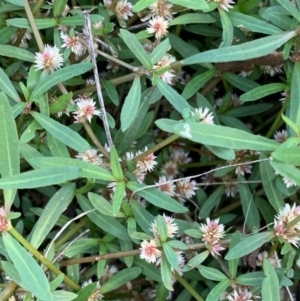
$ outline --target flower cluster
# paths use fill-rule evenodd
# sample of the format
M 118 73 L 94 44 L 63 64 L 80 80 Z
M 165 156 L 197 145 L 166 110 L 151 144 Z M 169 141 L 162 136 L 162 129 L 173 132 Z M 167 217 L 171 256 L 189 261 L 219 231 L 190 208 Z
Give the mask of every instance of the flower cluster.
M 261 298 L 257 295 L 255 295 L 247 288 L 241 287 L 237 287 L 230 293 L 225 292 L 221 298 L 220 299 L 220 300 L 224 300 L 225 299 L 229 301 L 255 301 Z
M 277 237 L 281 240 L 292 244 L 297 247 L 298 247 L 298 242 L 300 238 L 299 236 L 300 226 L 300 221 L 299 221 L 295 224 L 291 226 L 288 224 L 291 222 L 300 215 L 300 206 L 296 206 L 295 202 L 291 208 L 290 204 L 285 204 L 285 206 L 279 210 L 279 212 L 276 216 L 274 222 L 274 232 Z
M 225 232 L 224 231 L 224 226 L 223 224 L 219 224 L 219 219 L 211 220 L 209 219 L 211 218 L 207 218 L 205 224 L 201 224 L 200 227 L 200 231 L 202 234 L 202 241 L 204 241 L 208 249 L 213 256 L 218 255 L 220 255 L 220 251 L 224 250 L 220 243 L 220 238 L 221 240 L 224 236 Z
M 222 9 L 226 11 L 229 11 L 227 10 L 234 7 L 230 4 L 234 4 L 236 3 L 232 0 L 213 0 L 213 1 L 218 3 L 218 6 Z
M 81 123 L 86 121 L 91 122 L 92 117 L 96 115 L 100 117 L 101 113 L 100 111 L 96 109 L 96 105 L 95 101 L 92 100 L 94 99 L 87 98 L 89 99 L 81 98 L 76 101 L 77 110 L 74 112 L 73 112 L 75 120 L 75 123 Z

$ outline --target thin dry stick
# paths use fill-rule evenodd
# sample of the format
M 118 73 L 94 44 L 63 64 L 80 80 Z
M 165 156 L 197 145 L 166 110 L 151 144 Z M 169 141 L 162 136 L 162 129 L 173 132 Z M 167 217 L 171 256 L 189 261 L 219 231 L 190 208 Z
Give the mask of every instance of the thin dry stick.
M 85 26 L 88 37 L 89 50 L 93 65 L 93 69 L 95 80 L 100 108 L 104 127 L 108 144 L 111 149 L 113 147 L 113 143 L 109 128 L 103 97 L 101 88 L 100 84 L 100 80 L 97 65 L 96 58 L 94 50 L 92 33 L 91 30 L 91 25 L 89 15 L 89 11 L 85 10 L 84 9 L 83 13 L 85 21 Z

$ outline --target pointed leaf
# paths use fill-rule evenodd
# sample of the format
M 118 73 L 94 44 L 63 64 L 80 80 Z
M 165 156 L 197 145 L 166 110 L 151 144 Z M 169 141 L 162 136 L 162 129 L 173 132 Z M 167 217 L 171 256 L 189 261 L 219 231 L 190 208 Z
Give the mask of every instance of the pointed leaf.
M 65 67 L 54 72 L 42 78 L 41 79 L 33 90 L 31 95 L 31 99 L 36 99 L 51 88 L 60 83 L 74 77 L 82 74 L 85 73 L 91 69 L 92 69 L 92 63 L 89 62 L 87 63 L 80 62 L 80 67 L 79 69 L 77 64 Z
M 143 198 L 147 200 L 147 201 L 160 208 L 162 208 L 171 212 L 179 213 L 183 213 L 188 211 L 188 209 L 183 206 L 178 202 L 159 190 L 155 188 L 146 188 L 147 186 L 145 186 L 141 184 L 133 182 L 128 182 L 127 185 L 128 189 L 129 189 L 133 192 L 138 191 L 135 193 L 139 195 Z M 144 186 L 145 188 L 145 189 L 137 191 L 138 189 L 143 188 Z
M 34 54 L 24 49 L 17 47 L 9 45 L 1 45 L 0 50 L 0 56 L 15 58 L 23 61 L 34 62 L 35 58 Z
M 161 261 L 161 273 L 162 281 L 164 285 L 169 291 L 173 291 L 174 290 L 172 286 L 172 274 L 171 267 L 166 257 L 164 256 L 162 256 Z
M 222 9 L 219 9 L 219 12 L 223 30 L 222 37 L 222 42 L 219 47 L 219 48 L 223 48 L 231 46 L 233 39 L 234 35 L 234 31 L 232 23 L 226 11 Z
M 38 298 L 44 301 L 52 301 L 53 299 L 50 289 L 49 283 L 47 278 L 41 267 L 25 249 L 8 233 L 3 234 L 3 242 L 8 253 L 10 258 L 14 264 L 21 278 L 23 284 L 25 288 L 31 292 Z
M 140 11 L 146 8 L 158 0 L 140 0 L 133 6 L 132 11 L 135 12 L 135 13 Z
M 288 110 L 288 116 L 300 129 L 300 108 L 299 104 L 300 94 L 300 84 L 299 86 L 300 78 L 300 62 L 296 62 L 294 66 L 293 74 L 292 75 L 290 100 Z
M 170 104 L 174 106 L 174 107 L 178 112 L 183 113 L 184 109 L 189 108 L 190 108 L 190 106 L 186 100 L 171 87 L 166 83 L 162 80 L 158 78 L 157 85 L 157 86 L 160 91 L 166 98 L 170 103 Z
M 259 233 L 249 236 L 241 241 L 230 250 L 229 251 L 225 258 L 227 260 L 229 260 L 244 257 L 242 256 L 246 255 L 259 248 L 265 243 L 269 241 L 274 237 L 274 233 L 270 232 L 262 232 L 264 233 Z
M 130 32 L 123 29 L 120 30 L 120 35 L 124 42 L 127 46 L 141 63 L 146 69 L 151 70 L 152 68 L 152 64 L 149 56 L 134 34 L 130 33 Z
M 194 123 L 180 123 L 174 126 L 174 133 L 180 136 L 199 143 L 223 147 L 231 149 L 245 149 L 261 151 L 270 151 L 275 150 L 278 145 L 276 141 L 262 137 L 263 136 L 254 135 L 241 130 L 226 127 L 217 125 L 213 125 L 201 123 Z
M 124 133 L 129 127 L 132 123 L 136 117 L 137 112 L 140 105 L 141 97 L 141 88 L 140 77 L 136 76 L 132 85 L 125 99 L 121 112 L 121 128 Z
M 178 270 L 179 268 L 179 263 L 178 258 L 175 252 L 172 247 L 167 243 L 169 242 L 164 242 L 162 245 L 164 254 L 166 257 L 166 258 L 170 265 L 174 270 Z
M 202 265 L 198 266 L 198 268 L 201 275 L 207 279 L 209 279 L 215 281 L 222 281 L 228 279 L 227 276 L 218 270 L 217 269 Z
M 263 266 L 266 277 L 262 282 L 262 290 L 261 292 L 262 296 L 262 300 L 267 301 L 280 301 L 280 290 L 279 281 L 276 273 L 274 268 L 271 264 L 267 259 L 264 259 Z
M 116 216 L 119 211 L 121 207 L 122 202 L 124 198 L 125 192 L 125 185 L 124 181 L 119 181 L 121 182 L 117 182 L 116 189 L 114 193 L 113 199 L 113 203 L 112 206 L 114 215 Z
M 280 162 L 278 162 L 274 160 L 273 160 L 269 162 L 274 169 L 274 170 L 282 176 L 288 179 L 293 181 L 295 183 L 300 186 L 300 170 L 296 167 L 292 165 Z
M 220 296 L 223 294 L 227 287 L 231 284 L 231 280 L 229 279 L 225 279 L 219 283 L 211 290 L 206 299 L 206 301 L 214 301 L 219 300 Z
M 31 233 L 31 239 L 30 243 L 34 248 L 38 249 L 43 241 L 54 226 L 62 213 L 66 210 L 73 197 L 75 189 L 75 184 L 69 184 L 64 186 L 57 191 L 48 202 L 33 229 Z
M 164 40 L 157 45 L 152 52 L 151 51 L 150 58 L 153 65 L 163 58 L 163 56 L 167 53 L 168 49 L 169 51 L 170 43 L 168 38 Z M 169 24 L 170 26 L 170 23 Z
M 113 147 L 110 152 L 110 161 L 113 175 L 116 179 L 121 180 L 123 179 L 123 172 L 119 161 L 119 157 L 117 151 L 115 147 Z
M 66 145 L 79 152 L 83 152 L 90 148 L 90 146 L 86 140 L 80 135 L 72 130 L 66 126 L 46 116 L 36 112 L 31 112 L 32 116 L 37 120 L 42 127 L 58 140 L 65 144 Z
M 101 294 L 106 293 L 116 289 L 130 281 L 135 279 L 136 278 L 141 274 L 142 270 L 141 268 L 137 267 L 133 267 L 129 268 L 126 268 L 114 275 L 107 281 L 103 284 L 100 290 Z
M 296 31 L 289 31 L 281 34 L 277 34 L 266 37 L 260 38 L 253 41 L 248 42 L 241 44 L 223 48 L 206 51 L 195 55 L 183 60 L 182 64 L 187 65 L 210 62 L 208 63 L 217 62 L 242 61 L 249 59 L 260 57 L 268 54 L 275 50 L 281 46 L 286 42 L 298 34 Z
M 3 179 L 0 179 L 0 189 L 7 189 L 16 188 L 21 189 L 42 187 L 59 184 L 63 183 L 70 180 L 76 179 L 80 176 L 80 172 L 79 168 L 73 167 L 51 167 L 42 169 L 29 171 Z
M 199 10 L 204 10 L 210 8 L 205 0 L 196 0 L 198 1 L 190 0 L 169 0 L 169 2 L 177 5 L 185 7 L 190 9 Z
M 0 68 L 0 90 L 1 90 L 10 97 L 17 102 L 20 102 L 21 100 L 17 92 L 14 87 L 9 78 L 3 70 L 4 69 Z

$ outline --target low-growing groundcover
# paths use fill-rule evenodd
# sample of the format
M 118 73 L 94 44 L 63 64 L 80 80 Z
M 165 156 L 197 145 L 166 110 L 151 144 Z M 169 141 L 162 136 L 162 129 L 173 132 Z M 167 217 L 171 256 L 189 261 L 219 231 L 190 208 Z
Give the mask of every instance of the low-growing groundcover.
M 106 300 L 162 301 L 167 300 L 185 301 L 192 300 L 266 301 L 295 300 L 300 277 L 299 266 L 300 203 L 298 198 L 300 155 L 300 1 L 278 0 L 103 0 L 52 1 L 4 0 L 0 2 L 0 201 L 1 300 L 85 301 Z

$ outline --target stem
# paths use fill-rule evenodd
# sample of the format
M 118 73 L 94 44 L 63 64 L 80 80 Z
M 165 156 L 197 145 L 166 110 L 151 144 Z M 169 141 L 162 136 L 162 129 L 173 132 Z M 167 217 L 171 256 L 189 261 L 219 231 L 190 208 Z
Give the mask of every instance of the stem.
M 169 137 L 156 145 L 150 149 L 138 156 L 133 159 L 133 162 L 137 162 L 143 158 L 149 155 L 171 143 L 177 139 L 179 138 L 179 136 L 175 134 L 174 134 Z
M 34 15 L 39 12 L 39 10 L 43 4 L 44 2 L 44 0 L 38 0 L 38 1 L 35 5 L 32 12 Z
M 18 286 L 15 282 L 12 281 L 8 283 L 5 288 L 1 291 L 0 296 L 0 300 L 3 301 L 7 301 L 9 298 L 11 296 Z
M 96 136 L 93 131 L 89 124 L 85 121 L 84 123 L 83 121 L 83 125 L 87 133 L 93 142 L 99 150 L 104 156 L 108 161 L 110 161 L 110 157 L 108 152 L 107 151 L 102 145 L 101 143 Z
M 279 241 L 276 241 L 273 245 L 271 249 L 268 254 L 268 258 L 271 258 L 276 251 L 276 250 L 279 245 Z
M 180 284 L 194 297 L 197 301 L 204 301 L 204 300 L 186 280 L 182 277 L 175 271 L 175 277 Z
M 46 258 L 40 253 L 29 243 L 28 243 L 26 239 L 24 239 L 22 235 L 21 235 L 11 226 L 8 231 L 32 254 L 39 260 L 49 269 L 54 273 L 57 275 L 59 275 L 63 274 L 64 276 L 64 282 L 68 284 L 70 286 L 75 290 L 80 290 L 81 288 L 79 285 L 74 282 L 68 277 L 58 269 Z

